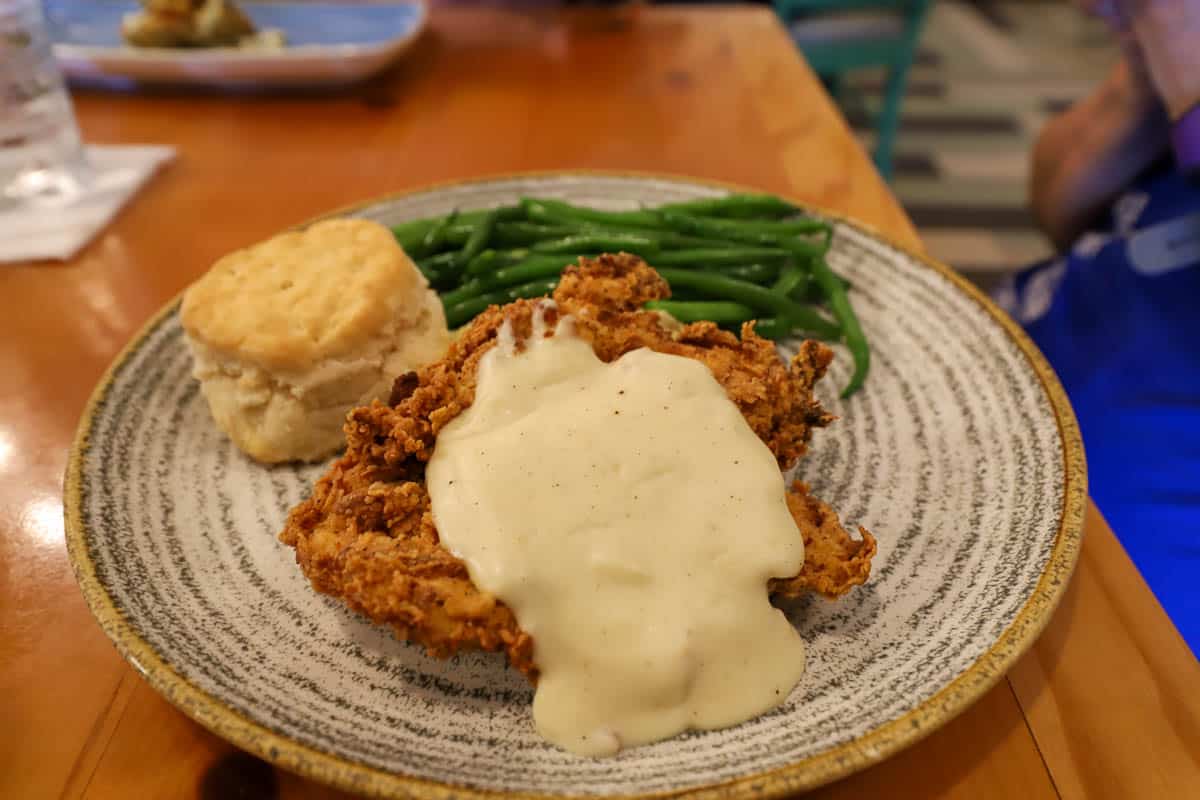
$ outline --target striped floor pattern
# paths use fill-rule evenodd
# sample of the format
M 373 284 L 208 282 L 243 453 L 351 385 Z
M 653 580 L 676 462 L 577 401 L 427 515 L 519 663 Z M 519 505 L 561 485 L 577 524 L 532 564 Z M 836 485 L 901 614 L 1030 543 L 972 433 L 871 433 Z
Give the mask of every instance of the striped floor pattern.
M 941 0 L 932 7 L 904 105 L 896 152 L 893 187 L 920 230 L 931 253 L 986 286 L 1012 270 L 1049 255 L 1049 245 L 1034 227 L 1027 206 L 1027 181 L 1030 150 L 1041 126 L 1048 118 L 1088 92 L 1117 56 L 1105 27 L 1065 3 Z M 843 104 L 847 117 L 869 148 L 873 144 L 872 115 L 878 107 L 881 75 L 865 73 L 851 78 Z

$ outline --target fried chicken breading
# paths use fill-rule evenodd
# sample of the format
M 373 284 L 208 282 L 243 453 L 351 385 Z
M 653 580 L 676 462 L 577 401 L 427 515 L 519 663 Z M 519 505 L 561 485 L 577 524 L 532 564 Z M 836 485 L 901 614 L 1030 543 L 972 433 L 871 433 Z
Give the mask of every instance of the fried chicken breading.
M 474 587 L 465 564 L 440 546 L 423 477 L 439 431 L 473 402 L 479 361 L 496 343 L 498 330 L 507 318 L 519 343 L 531 337 L 536 301 L 522 300 L 482 312 L 452 345 L 443 359 L 396 379 L 389 405 L 377 403 L 351 411 L 346 420 L 347 451 L 315 485 L 312 496 L 291 511 L 280 541 L 295 548 L 297 561 L 318 591 L 340 598 L 351 608 L 393 628 L 398 637 L 424 644 L 431 654 L 444 657 L 469 646 L 506 653 L 511 664 L 536 680 L 532 640 L 502 601 Z M 641 308 L 646 301 L 668 297 L 667 283 L 639 258 L 622 254 L 587 260 L 566 270 L 554 294 L 555 307 L 542 306 L 550 329 L 560 313 L 573 316 L 577 331 L 605 362 L 642 347 L 699 360 L 706 364 L 785 471 L 803 455 L 812 431 L 833 421 L 812 395 L 812 387 L 825 373 L 833 353 L 819 342 L 805 341 L 790 365 L 780 359 L 772 342 L 754 335 L 752 323 L 745 324 L 739 337 L 708 322 L 679 326 Z M 865 529 L 857 541 L 842 528 L 835 513 L 797 481 L 788 495 L 788 505 L 805 540 L 805 561 L 799 576 L 771 581 L 770 591 L 790 597 L 812 590 L 833 599 L 867 580 L 876 542 Z

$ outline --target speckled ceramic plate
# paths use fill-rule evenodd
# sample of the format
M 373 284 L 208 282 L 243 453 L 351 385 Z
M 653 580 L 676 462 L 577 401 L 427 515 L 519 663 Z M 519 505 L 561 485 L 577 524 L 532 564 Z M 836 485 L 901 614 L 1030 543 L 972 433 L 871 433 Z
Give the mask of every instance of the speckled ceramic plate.
M 809 645 L 809 670 L 783 706 L 757 719 L 727 730 L 693 733 L 602 760 L 578 758 L 542 742 L 530 721 L 531 688 L 496 655 L 473 654 L 438 662 L 311 590 L 288 549 L 275 541 L 288 509 L 304 496 L 323 467 L 262 468 L 244 457 L 216 431 L 190 371 L 175 302 L 158 314 L 123 352 L 100 383 L 81 422 L 66 481 L 67 541 L 80 584 L 95 615 L 127 659 L 178 708 L 227 740 L 280 766 L 340 787 L 388 797 L 653 796 L 685 792 L 720 798 L 774 797 L 818 785 L 883 759 L 949 720 L 993 685 L 1040 631 L 1061 595 L 1076 558 L 1086 494 L 1083 453 L 1073 414 L 1050 368 L 1020 331 L 982 296 L 951 271 L 897 248 L 858 224 L 839 220 L 829 262 L 853 282 L 855 304 L 874 347 L 873 371 L 864 392 L 843 403 L 835 395 L 850 369 L 843 351 L 821 390 L 824 401 L 842 420 L 817 435 L 799 473 L 847 519 L 873 529 L 880 545 L 870 582 L 836 603 L 813 598 L 788 610 Z M 683 179 L 627 175 L 549 174 L 461 183 L 393 197 L 339 212 L 389 223 L 540 194 L 613 209 L 713 195 L 726 189 Z

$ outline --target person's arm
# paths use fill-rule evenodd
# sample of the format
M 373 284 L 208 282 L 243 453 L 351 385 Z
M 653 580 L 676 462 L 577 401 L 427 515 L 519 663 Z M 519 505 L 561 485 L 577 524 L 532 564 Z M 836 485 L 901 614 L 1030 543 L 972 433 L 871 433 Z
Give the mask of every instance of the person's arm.
M 1145 65 L 1146 79 L 1165 106 L 1170 119 L 1177 120 L 1200 103 L 1200 4 L 1194 0 L 1119 0 L 1120 12 L 1136 40 L 1138 53 Z
M 1064 250 L 1105 210 L 1120 192 L 1169 148 L 1169 124 L 1165 111 L 1138 67 L 1130 68 L 1128 60 L 1122 58 L 1095 92 L 1049 122 L 1040 133 L 1033 152 L 1030 192 L 1032 209 L 1038 224 L 1059 249 Z

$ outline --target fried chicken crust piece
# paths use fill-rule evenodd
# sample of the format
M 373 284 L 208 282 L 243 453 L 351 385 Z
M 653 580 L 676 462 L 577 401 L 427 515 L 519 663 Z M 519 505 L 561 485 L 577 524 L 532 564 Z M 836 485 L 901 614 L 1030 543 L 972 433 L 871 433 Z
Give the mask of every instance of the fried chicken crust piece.
M 812 590 L 831 599 L 841 596 L 855 586 L 863 584 L 869 576 L 871 563 L 877 548 L 876 540 L 868 530 L 859 526 L 860 539 L 854 540 L 841 524 L 836 513 L 825 503 L 810 494 L 808 485 L 796 480 L 787 495 L 787 503 L 804 539 L 805 560 L 800 573 L 795 577 L 772 579 L 769 583 L 770 593 L 786 597 L 796 597 Z
M 446 657 L 466 647 L 505 652 L 511 664 L 536 681 L 532 640 L 501 601 L 474 586 L 464 563 L 440 546 L 423 475 L 439 431 L 473 402 L 479 361 L 496 343 L 497 331 L 507 318 L 519 343 L 531 337 L 534 308 L 540 304 L 550 330 L 562 313 L 574 316 L 577 331 L 605 362 L 642 347 L 704 361 L 785 471 L 803 454 L 813 429 L 833 421 L 812 395 L 812 385 L 824 375 L 833 355 L 823 344 L 805 341 L 790 365 L 780 359 L 772 343 L 755 335 L 749 322 L 739 337 L 708 322 L 683 326 L 640 308 L 646 301 L 670 296 L 666 282 L 640 259 L 624 254 L 582 261 L 564 272 L 551 304 L 523 300 L 486 310 L 456 339 L 443 359 L 396 379 L 388 406 L 378 402 L 349 412 L 346 423 L 347 451 L 316 484 L 311 497 L 292 510 L 279 540 L 294 548 L 299 565 L 317 591 L 342 599 L 349 607 L 394 630 L 399 638 L 422 643 L 432 655 Z M 839 524 L 836 514 L 798 482 L 788 494 L 788 505 L 805 540 L 806 558 L 799 576 L 771 581 L 771 591 L 790 596 L 813 590 L 833 599 L 866 580 L 876 542 L 864 529 L 856 541 Z

